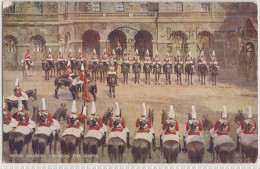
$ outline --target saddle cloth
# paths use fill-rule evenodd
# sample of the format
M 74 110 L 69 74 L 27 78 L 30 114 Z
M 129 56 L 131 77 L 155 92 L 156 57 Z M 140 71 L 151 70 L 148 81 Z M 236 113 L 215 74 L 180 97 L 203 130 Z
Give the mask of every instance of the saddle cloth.
M 136 133 L 134 139 L 134 140 L 137 139 L 142 139 L 146 140 L 150 142 L 152 142 L 153 136 L 151 134 L 147 133 Z
M 249 145 L 253 142 L 258 140 L 258 135 L 256 134 L 247 134 L 241 133 L 240 138 L 240 140 L 241 144 L 245 145 Z
M 56 129 L 57 131 L 60 130 L 60 123 L 55 119 L 53 119 L 53 125 Z
M 202 136 L 200 135 L 188 135 L 185 140 L 186 144 L 188 144 L 192 142 L 198 141 L 199 142 L 204 143 L 204 140 Z
M 117 138 L 115 137 L 122 139 L 126 144 L 126 133 L 124 132 L 110 132 L 108 139 L 108 141 L 113 138 Z
M 30 134 L 31 130 L 32 129 L 27 126 L 18 126 L 14 131 L 14 132 L 18 132 L 23 134 L 26 135 Z
M 180 139 L 178 135 L 170 134 L 166 134 L 168 135 L 164 135 L 162 138 L 163 143 L 170 140 L 174 140 L 178 142 L 179 142 Z
M 52 132 L 51 128 L 45 126 L 41 126 L 37 128 L 35 134 L 35 135 L 38 134 L 43 134 L 49 136 L 53 133 Z
M 21 97 L 21 100 L 28 100 L 28 95 L 26 93 L 22 92 L 22 96 L 20 97 L 18 97 L 14 95 L 8 96 L 6 99 L 13 101 L 17 100 L 18 102 Z
M 14 128 L 10 125 L 3 124 L 3 131 L 4 133 L 8 133 L 12 131 L 13 129 Z
M 63 131 L 62 136 L 71 135 L 75 136 L 75 137 L 79 138 L 81 134 L 81 131 L 77 128 L 66 128 L 64 132 Z
M 95 138 L 99 140 L 103 137 L 103 135 L 101 131 L 97 130 L 89 130 L 85 136 L 85 138 L 86 138 L 90 137 Z
M 218 135 L 216 134 L 213 140 L 214 148 L 219 145 L 223 144 L 224 143 L 230 143 L 228 142 L 233 143 L 233 141 L 231 137 L 227 135 Z

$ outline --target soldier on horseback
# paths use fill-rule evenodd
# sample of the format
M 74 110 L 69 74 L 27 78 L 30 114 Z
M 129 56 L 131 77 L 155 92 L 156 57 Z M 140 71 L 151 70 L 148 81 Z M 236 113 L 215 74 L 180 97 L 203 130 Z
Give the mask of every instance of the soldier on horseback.
M 108 69 L 107 84 L 108 86 L 109 82 L 109 79 L 111 75 L 115 75 L 115 80 L 117 85 L 118 85 L 117 80 L 116 67 L 115 68 L 114 63 L 112 60 Z
M 29 70 L 32 64 L 32 61 L 31 61 L 29 53 L 29 49 L 27 49 L 24 59 L 25 60 L 25 64 L 27 64 L 28 68 Z
M 178 49 L 177 54 L 174 61 L 175 66 L 175 70 L 176 68 L 177 65 L 181 65 L 181 66 L 183 70 L 183 61 L 181 55 L 180 57 L 180 53 Z M 175 71 L 175 72 L 176 72 L 177 71 Z
M 45 104 L 45 100 L 46 99 L 42 98 L 42 109 L 37 115 L 37 122 L 39 123 L 38 127 L 44 126 L 50 128 L 52 131 L 53 135 L 57 134 L 56 133 L 56 128 L 53 123 L 54 123 L 53 119 L 50 113 L 50 112 L 47 111 L 46 102 Z
M 224 139 L 223 140 L 222 138 L 220 143 L 218 140 L 221 140 L 216 137 L 218 137 L 226 135 L 227 137 L 229 130 L 230 132 L 230 123 L 227 119 L 226 107 L 227 106 L 223 105 L 222 116 L 221 114 L 221 119 L 216 122 L 214 128 L 213 127 L 210 131 L 210 146 L 207 150 L 208 152 L 212 152 L 213 150 L 213 145 L 214 147 L 221 144 L 222 144 Z M 214 143 L 213 141 L 214 139 Z
M 213 49 L 212 56 L 210 57 L 209 66 L 210 64 L 210 68 L 211 70 L 214 65 L 216 66 L 218 71 L 220 70 L 218 70 L 219 68 L 217 58 L 215 55 L 215 53 Z
M 26 93 L 22 92 L 21 87 L 20 89 L 20 84 L 18 78 L 16 78 L 15 82 L 14 95 L 8 96 L 6 99 L 13 101 L 18 101 L 20 98 L 23 102 L 24 100 L 27 101 L 28 99 L 28 95 Z M 28 109 L 27 107 L 24 108 Z
M 66 74 L 68 79 L 73 80 L 73 78 L 71 77 L 73 74 L 71 68 L 71 64 L 70 60 L 68 60 Z
M 81 49 L 79 47 L 78 54 L 78 58 L 76 58 L 80 61 L 84 61 L 83 55 Z
M 146 65 L 149 65 L 150 67 L 150 69 L 152 69 L 151 62 L 151 57 L 149 55 L 149 50 L 147 49 L 145 58 L 144 59 L 143 72 L 147 71 L 146 70 Z
M 71 115 L 70 113 L 67 117 L 67 120 L 68 128 L 72 128 L 80 130 L 79 131 L 81 136 L 83 137 L 84 135 L 83 136 L 84 129 L 81 127 L 79 122 L 81 122 L 78 120 L 82 119 L 85 119 L 86 115 L 84 111 L 83 112 L 81 115 L 77 115 L 77 111 L 76 102 L 77 101 L 73 100 L 72 104 Z M 62 135 L 66 135 L 65 133 L 66 129 Z
M 106 52 L 106 50 L 105 48 L 103 54 L 102 58 L 102 62 L 107 65 L 109 64 L 109 58 Z
M 73 54 L 72 55 L 72 51 L 73 50 L 69 49 L 68 58 L 68 60 L 73 61 L 71 60 L 75 60 L 75 58 Z
M 63 56 L 62 51 L 60 48 L 59 51 L 57 58 L 58 63 L 59 62 L 64 60 Z
M 191 119 L 189 119 L 186 125 L 186 129 L 183 135 L 183 140 L 184 146 L 182 150 L 185 154 L 187 152 L 186 145 L 188 141 L 189 138 L 192 142 L 192 136 L 200 136 L 200 131 L 202 131 L 202 123 L 198 120 L 196 118 L 196 114 L 195 107 L 194 105 L 192 106 Z
M 166 66 L 169 65 L 170 65 L 172 71 L 172 61 L 168 52 L 167 51 L 166 58 L 164 59 L 163 72 L 167 71 L 166 70 Z
M 161 62 L 159 57 L 158 56 L 158 51 L 156 50 L 154 59 L 153 60 L 153 65 L 157 64 L 161 65 Z
M 54 64 L 54 58 L 50 48 L 49 49 L 48 54 L 46 58 L 46 60 L 51 66 L 52 68 Z
M 11 129 L 12 129 L 16 128 L 18 124 L 16 120 L 13 118 L 12 117 L 9 111 L 8 110 L 8 106 L 5 101 L 3 96 L 3 117 L 2 115 L 3 121 L 3 130 L 5 129 L 5 125 L 7 125 L 11 127 Z
M 151 134 L 153 138 L 152 137 L 153 151 L 156 151 L 156 147 L 155 136 L 154 130 L 151 124 L 150 119 L 146 116 L 146 112 L 145 103 L 143 103 L 142 106 L 143 107 L 142 116 L 137 119 L 136 124 L 136 128 L 138 128 L 138 133 L 147 133 Z
M 113 48 L 112 54 L 110 60 L 112 62 L 117 62 L 117 57 L 114 49 Z
M 96 111 L 95 102 L 92 102 L 91 105 L 91 111 L 89 116 L 87 120 L 87 125 L 89 126 L 89 130 L 96 131 L 100 131 L 103 136 L 103 143 L 105 147 L 106 145 L 106 135 L 107 129 L 105 125 L 104 125 L 100 116 L 96 114 Z
M 202 50 L 198 61 L 198 72 L 200 72 L 200 66 L 204 64 L 206 65 L 207 63 L 206 64 L 206 59 L 204 55 L 204 53 Z
M 185 72 L 187 72 L 188 65 L 189 66 L 191 66 L 193 70 L 193 73 L 195 73 L 194 70 L 195 72 L 194 66 L 193 59 L 191 55 L 191 54 L 190 50 L 188 53 L 188 56 L 185 61 L 186 63 Z
M 124 64 L 128 65 L 127 66 L 130 74 L 130 70 L 129 57 L 127 55 L 126 49 L 125 48 L 123 60 L 121 67 L 121 73 L 123 73 L 122 70 L 122 65 Z
M 251 110 L 251 106 L 248 106 L 247 111 L 247 119 L 244 120 L 241 125 L 237 130 L 237 146 L 236 151 L 239 152 L 241 144 L 245 145 L 249 145 L 253 142 L 257 140 L 258 140 L 258 135 L 254 132 L 257 128 L 256 122 L 251 118 L 253 118 Z
M 169 119 L 166 119 L 163 123 L 163 125 L 162 129 L 163 133 L 160 136 L 160 149 L 162 152 L 163 144 L 163 139 L 165 135 L 175 135 L 179 137 L 179 127 L 178 122 L 174 119 L 175 117 L 174 108 L 173 110 L 173 105 L 170 105 L 169 113 L 168 118 Z M 181 150 L 181 148 L 179 145 L 179 149 Z M 178 141 L 179 143 L 179 140 Z
M 119 55 L 119 61 L 120 59 L 120 54 L 121 56 L 120 52 L 122 51 L 121 43 L 120 45 L 119 39 L 116 45 L 116 49 L 118 57 Z
M 126 140 L 127 138 L 127 144 L 128 150 L 131 146 L 129 140 L 130 142 L 130 135 L 129 130 L 126 126 L 126 124 L 124 118 L 122 117 L 121 116 L 118 104 L 118 102 L 116 102 L 115 105 L 116 106 L 114 114 L 115 116 L 110 119 L 109 124 L 110 129 L 111 127 L 111 132 L 121 132 L 126 133 L 127 136 Z
M 139 65 L 141 61 L 139 54 L 138 56 L 138 49 L 136 49 L 134 59 L 133 57 L 133 62 L 137 62 Z
M 24 111 L 24 106 L 23 106 L 21 98 L 20 97 L 18 104 L 18 111 L 16 117 L 17 122 L 18 120 L 18 126 L 27 126 L 30 130 L 31 132 L 35 132 L 35 128 L 36 126 L 35 122 L 30 119 L 27 112 Z

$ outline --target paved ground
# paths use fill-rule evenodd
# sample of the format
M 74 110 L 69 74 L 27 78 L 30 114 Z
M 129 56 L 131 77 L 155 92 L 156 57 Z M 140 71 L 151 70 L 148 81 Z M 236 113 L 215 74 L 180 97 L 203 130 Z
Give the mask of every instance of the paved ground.
M 183 77 L 183 86 L 176 85 L 176 75 L 172 76 L 172 85 L 165 85 L 165 77 L 161 75 L 161 85 L 158 86 L 154 84 L 154 76 L 151 74 L 151 85 L 145 85 L 144 80 L 144 75 L 141 74 L 141 84 L 134 84 L 134 74 L 129 75 L 129 85 L 122 84 L 122 74 L 119 75 L 119 85 L 116 89 L 116 98 L 110 99 L 107 86 L 103 83 L 97 82 L 98 89 L 96 107 L 101 116 L 109 108 L 113 107 L 116 100 L 123 112 L 123 116 L 130 131 L 131 143 L 135 130 L 135 120 L 139 117 L 142 110 L 142 102 L 146 103 L 147 113 L 149 108 L 155 109 L 155 116 L 154 127 L 157 139 L 157 146 L 159 146 L 159 137 L 161 129 L 161 114 L 163 109 L 169 109 L 169 105 L 173 104 L 177 119 L 180 125 L 180 134 L 182 135 L 188 118 L 187 114 L 191 111 L 191 106 L 195 104 L 197 115 L 200 120 L 204 114 L 209 116 L 211 121 L 214 122 L 220 118 L 220 112 L 224 103 L 227 107 L 231 124 L 230 136 L 236 141 L 236 136 L 235 131 L 237 127 L 233 120 L 235 113 L 241 108 L 245 114 L 247 105 L 252 105 L 252 112 L 257 122 L 258 102 L 258 95 L 257 84 L 252 82 L 248 82 L 238 77 L 234 70 L 225 69 L 227 70 L 221 70 L 217 86 L 213 87 L 209 82 L 207 76 L 207 82 L 206 86 L 202 86 L 198 81 L 197 74 L 194 78 L 194 85 L 189 86 Z M 40 71 L 34 72 L 33 75 L 26 79 L 22 79 L 22 73 L 15 71 L 3 71 L 3 95 L 8 96 L 13 94 L 14 84 L 15 78 L 18 77 L 23 91 L 36 88 L 38 91 L 38 100 L 30 102 L 28 114 L 32 115 L 32 105 L 40 105 L 41 98 L 45 97 L 48 110 L 53 114 L 61 103 L 67 103 L 67 107 L 70 113 L 71 107 L 72 97 L 67 88 L 60 89 L 59 94 L 60 98 L 58 101 L 54 96 L 54 77 L 47 81 L 44 80 L 44 72 Z M 165 160 L 159 151 L 152 153 L 152 159 L 148 159 L 147 162 L 156 163 L 165 162 Z M 107 148 L 105 148 L 105 157 L 100 156 L 94 161 L 100 163 L 105 163 L 110 162 L 107 153 Z M 128 163 L 134 162 L 130 150 L 126 150 L 123 162 Z M 42 162 L 54 163 L 52 162 L 60 162 L 60 158 L 47 157 L 48 153 Z M 185 163 L 189 162 L 186 153 L 180 153 L 178 162 Z M 210 163 L 212 159 L 209 153 L 205 152 L 203 162 Z M 205 148 L 208 148 L 209 140 L 209 134 L 203 133 L 205 140 Z M 4 158 L 6 162 L 10 152 L 4 144 Z M 26 157 L 17 160 L 20 162 L 32 162 L 32 157 Z M 72 162 L 83 162 L 82 156 L 73 158 Z M 80 98 L 77 102 L 78 112 L 81 111 L 82 100 Z M 235 162 L 241 162 L 240 154 L 236 154 Z M 60 134 L 64 131 L 66 124 L 63 120 L 61 123 L 62 128 Z M 60 144 L 58 144 L 58 152 L 60 155 Z M 29 153 L 32 153 L 31 148 Z M 14 113 L 15 109 L 11 112 Z

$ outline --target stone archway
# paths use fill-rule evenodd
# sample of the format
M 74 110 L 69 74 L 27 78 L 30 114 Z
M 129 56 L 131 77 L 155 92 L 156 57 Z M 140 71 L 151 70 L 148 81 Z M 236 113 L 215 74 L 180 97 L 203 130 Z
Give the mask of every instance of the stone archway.
M 225 37 L 225 52 L 226 62 L 227 66 L 231 67 L 232 66 L 236 66 L 237 64 L 238 57 L 237 59 L 238 53 L 238 37 L 235 35 L 229 35 Z
M 82 41 L 83 39 L 82 46 L 82 52 L 84 56 L 84 57 L 89 58 L 93 55 L 93 50 L 95 49 L 98 56 L 100 57 L 100 36 L 98 32 L 93 30 L 89 30 L 85 32 L 82 36 Z
M 153 46 L 152 42 L 153 38 L 151 34 L 147 31 L 143 30 L 141 30 L 137 32 L 135 36 L 135 49 L 138 49 L 139 53 L 139 56 L 143 59 L 145 56 L 146 51 L 148 48 L 151 57 L 153 57 Z
M 17 40 L 14 36 L 10 35 L 8 35 L 4 37 L 3 48 L 3 66 L 6 68 L 11 68 L 11 69 L 15 68 L 18 64 L 17 46 Z
M 45 47 L 46 42 L 44 38 L 43 37 L 39 35 L 34 35 L 36 36 L 31 37 L 30 42 L 30 56 L 32 61 L 37 65 L 39 64 L 42 59 L 45 59 L 46 55 L 46 45 Z
M 113 50 L 113 48 L 116 52 L 116 54 L 120 59 L 120 56 L 124 55 L 123 54 L 123 52 L 126 48 L 127 50 L 127 38 L 124 32 L 121 30 L 120 30 L 117 29 L 113 31 L 109 34 L 107 43 L 109 55 Z
M 213 51 L 215 47 L 214 41 L 214 37 L 210 32 L 206 31 L 203 31 L 198 34 L 198 44 L 197 44 L 200 49 L 201 52 L 203 49 L 206 58 L 208 59 L 206 60 L 209 60 L 209 56 L 210 57 L 212 53 L 212 49 Z M 221 52 L 219 51 L 216 49 L 214 50 L 216 50 L 218 51 L 214 51 L 217 53 Z

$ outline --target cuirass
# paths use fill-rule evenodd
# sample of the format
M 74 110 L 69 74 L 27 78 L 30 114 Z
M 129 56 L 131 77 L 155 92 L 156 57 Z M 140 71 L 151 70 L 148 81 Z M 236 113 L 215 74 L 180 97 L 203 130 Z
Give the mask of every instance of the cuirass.
M 26 123 L 27 121 L 25 117 L 25 114 L 23 113 L 18 115 L 19 118 L 19 122 L 22 123 Z
M 197 120 L 189 120 L 189 131 L 192 132 L 199 132 L 199 121 Z
M 121 117 L 113 117 L 112 120 L 113 128 L 117 129 L 121 129 L 124 127 L 122 125 L 123 121 Z
M 3 113 L 3 122 L 8 122 L 9 121 L 8 116 L 8 114 L 7 113 Z
M 218 132 L 223 133 L 227 132 L 228 130 L 228 121 L 224 119 L 220 119 L 222 120 L 219 120 L 218 125 Z
M 248 132 L 253 132 L 255 129 L 255 125 L 253 120 L 252 119 L 249 119 L 245 120 L 245 129 L 244 130 Z
M 148 120 L 149 119 L 145 118 L 141 117 L 143 118 L 139 118 L 139 129 L 142 130 L 147 130 L 149 128 L 148 125 Z
M 90 120 L 90 127 L 100 127 L 99 124 L 99 118 L 95 116 L 91 116 L 89 122 Z
M 176 121 L 174 120 L 166 120 L 166 130 L 171 132 L 175 132 L 176 130 Z
M 78 115 L 74 114 L 71 114 L 69 120 L 70 118 L 70 124 L 73 125 L 78 125 L 79 122 Z
M 50 123 L 48 116 L 48 113 L 46 112 L 42 112 L 42 114 L 40 116 L 40 121 L 43 125 L 44 124 Z

